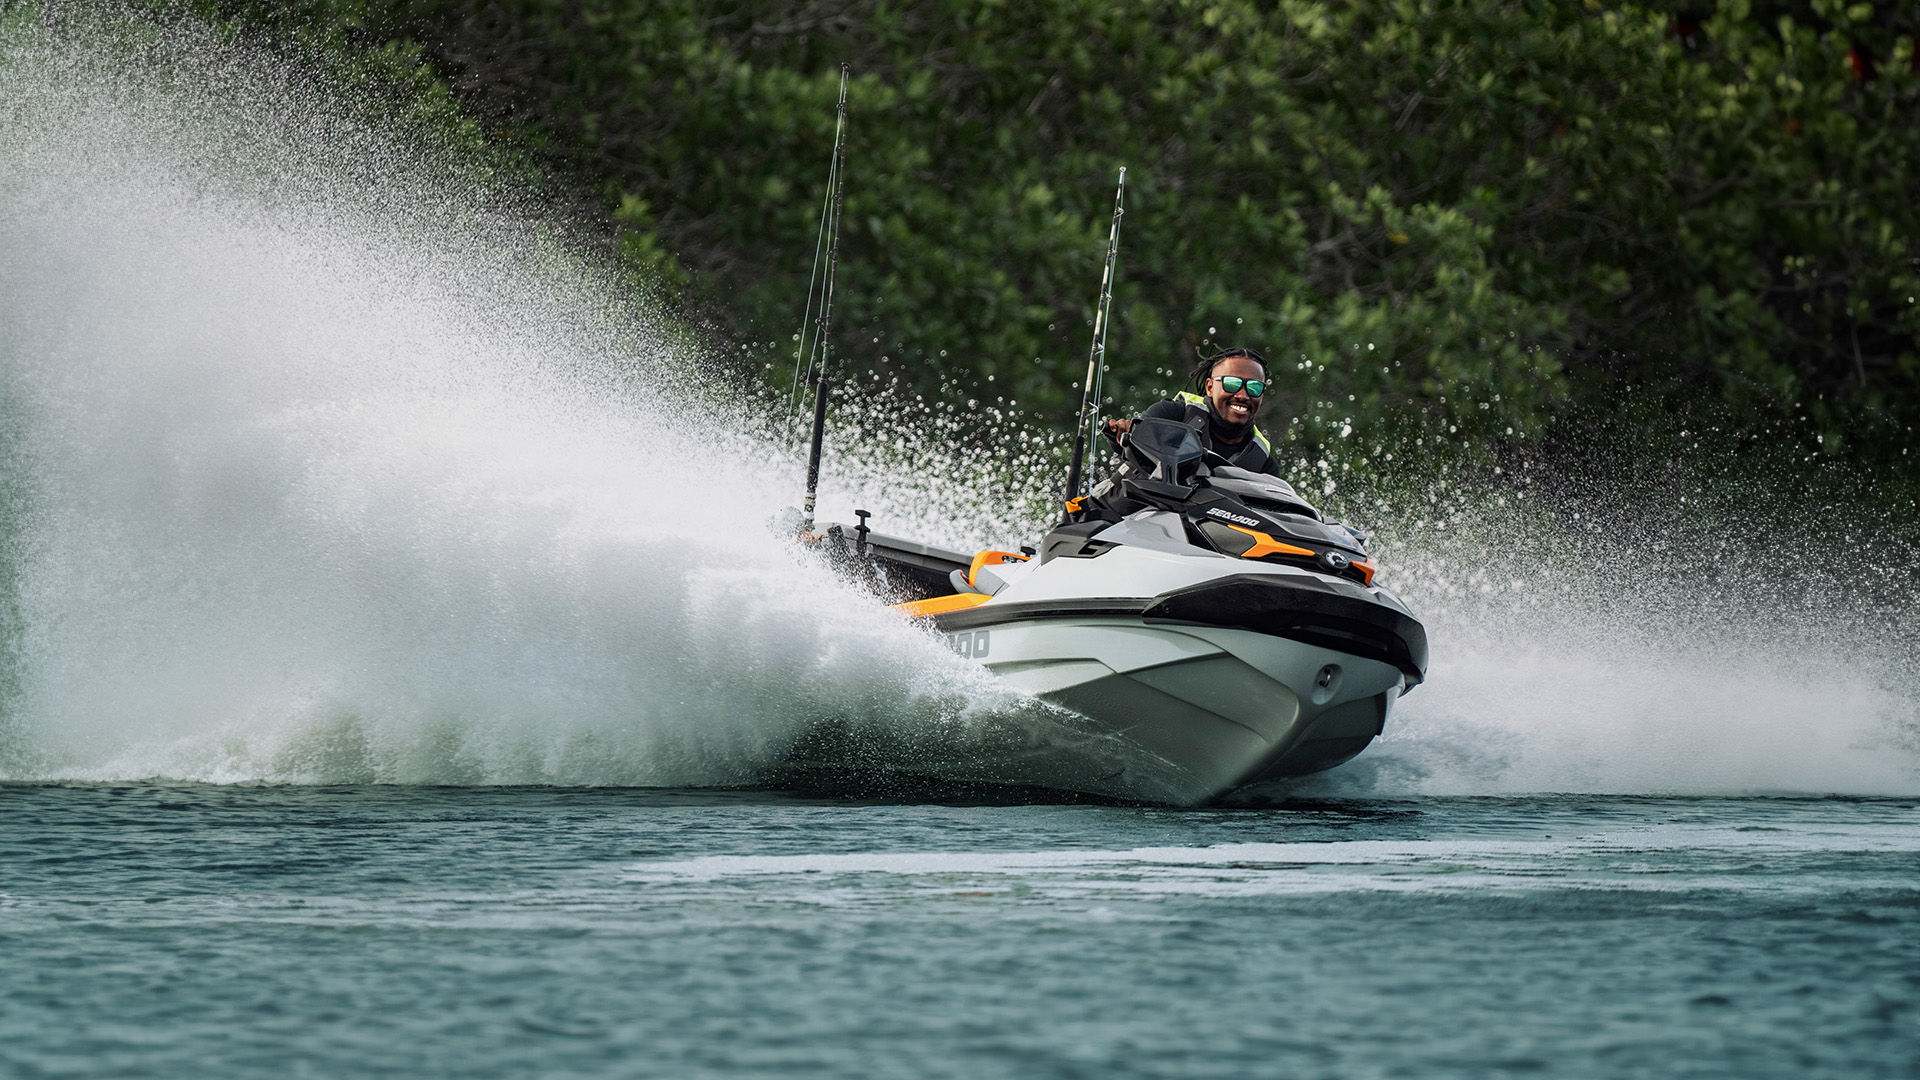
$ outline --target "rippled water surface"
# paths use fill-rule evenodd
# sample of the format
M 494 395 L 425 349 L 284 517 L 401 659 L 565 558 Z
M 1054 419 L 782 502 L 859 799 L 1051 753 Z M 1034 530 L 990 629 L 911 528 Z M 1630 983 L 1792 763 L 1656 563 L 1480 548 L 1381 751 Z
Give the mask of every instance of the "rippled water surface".
M 1559 1076 L 1910 1077 L 1920 1073 L 1920 807 L 1910 800 L 1551 797 L 1338 801 L 1195 812 L 1108 806 L 828 802 L 775 793 L 638 790 L 97 784 L 0 786 L 0 1067 L 5 1076 L 553 1076 L 592 1074 L 700 1076 Z

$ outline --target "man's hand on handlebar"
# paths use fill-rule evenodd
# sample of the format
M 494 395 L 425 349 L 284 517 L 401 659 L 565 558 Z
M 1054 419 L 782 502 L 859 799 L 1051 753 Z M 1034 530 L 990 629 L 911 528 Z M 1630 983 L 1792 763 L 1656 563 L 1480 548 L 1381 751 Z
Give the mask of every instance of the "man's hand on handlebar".
M 1110 419 L 1104 422 L 1104 434 L 1117 445 L 1122 437 L 1129 433 L 1134 421 L 1130 419 Z

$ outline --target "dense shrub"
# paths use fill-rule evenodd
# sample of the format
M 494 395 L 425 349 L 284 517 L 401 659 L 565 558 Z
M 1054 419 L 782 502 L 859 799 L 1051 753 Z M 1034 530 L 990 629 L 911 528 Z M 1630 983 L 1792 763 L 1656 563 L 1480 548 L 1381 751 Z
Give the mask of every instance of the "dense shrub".
M 532 150 L 607 227 L 635 271 L 684 288 L 685 302 L 756 362 L 785 362 L 813 249 L 841 61 L 856 70 L 836 350 L 848 365 L 894 371 L 925 392 L 952 388 L 1063 416 L 1086 351 L 1116 167 L 1130 166 L 1108 385 L 1129 405 L 1157 396 L 1200 350 L 1251 343 L 1276 360 L 1274 418 L 1310 444 L 1410 417 L 1466 441 L 1510 444 L 1544 428 L 1572 402 L 1589 414 L 1631 390 L 1639 416 L 1708 406 L 1737 425 L 1840 454 L 1901 464 L 1920 402 L 1920 212 L 1915 13 L 1865 4 L 1722 1 L 1710 16 L 1600 0 L 1142 0 L 988 0 L 681 3 L 651 0 L 195 0 L 200 9 L 276 34 L 419 56 L 493 132 Z

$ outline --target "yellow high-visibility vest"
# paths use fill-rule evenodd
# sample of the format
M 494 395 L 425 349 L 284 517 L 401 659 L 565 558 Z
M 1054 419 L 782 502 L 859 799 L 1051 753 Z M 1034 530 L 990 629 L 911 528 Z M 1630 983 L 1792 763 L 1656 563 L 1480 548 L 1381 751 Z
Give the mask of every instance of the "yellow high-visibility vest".
M 1176 400 L 1188 405 L 1198 405 L 1211 411 L 1210 402 L 1203 396 L 1189 392 L 1179 392 L 1176 396 Z M 1256 425 L 1251 428 L 1253 438 L 1258 446 L 1272 458 L 1273 454 L 1272 446 L 1266 436 L 1260 431 Z

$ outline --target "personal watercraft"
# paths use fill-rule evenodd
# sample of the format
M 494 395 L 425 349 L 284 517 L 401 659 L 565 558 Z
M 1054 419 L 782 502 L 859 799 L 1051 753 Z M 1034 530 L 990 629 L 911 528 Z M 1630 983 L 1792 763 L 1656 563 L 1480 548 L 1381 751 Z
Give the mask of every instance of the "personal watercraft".
M 1324 519 L 1288 485 L 1209 458 L 1196 430 L 1171 421 L 1141 418 L 1122 439 L 1123 463 L 1115 475 L 1081 496 L 1083 454 L 1097 424 L 1126 174 L 1121 168 L 1068 480 L 1070 518 L 1032 549 L 964 555 L 872 532 L 862 510 L 858 526 L 816 525 L 814 515 L 828 401 L 827 350 L 838 242 L 848 72 L 843 65 L 829 197 L 809 292 L 795 388 L 811 384 L 813 424 L 798 536 L 889 596 L 903 615 L 930 621 L 951 647 L 1059 713 L 1063 723 L 1037 723 L 924 762 L 930 779 L 1072 791 L 1152 802 L 1195 804 L 1247 786 L 1328 769 L 1355 756 L 1382 730 L 1395 699 L 1423 680 L 1427 662 L 1425 630 L 1398 599 L 1375 583 L 1362 536 Z M 796 745 L 788 760 L 799 768 L 816 748 L 828 766 L 856 757 L 823 726 Z
M 1082 717 L 1097 738 L 1036 739 L 1002 753 L 969 757 L 962 780 L 1179 804 L 1202 803 L 1241 788 L 1330 769 L 1354 757 L 1382 732 L 1395 701 L 1423 680 L 1429 659 L 1425 629 L 1398 598 L 1375 582 L 1363 535 L 1325 519 L 1286 482 L 1232 467 L 1204 449 L 1196 431 L 1173 421 L 1141 418 L 1121 440 L 1123 462 L 1116 474 L 1070 505 L 1070 518 L 1030 548 L 965 555 L 874 532 L 863 511 L 858 525 L 828 524 L 809 534 L 816 547 L 884 592 L 906 617 L 928 621 L 952 648 L 1018 689 Z

